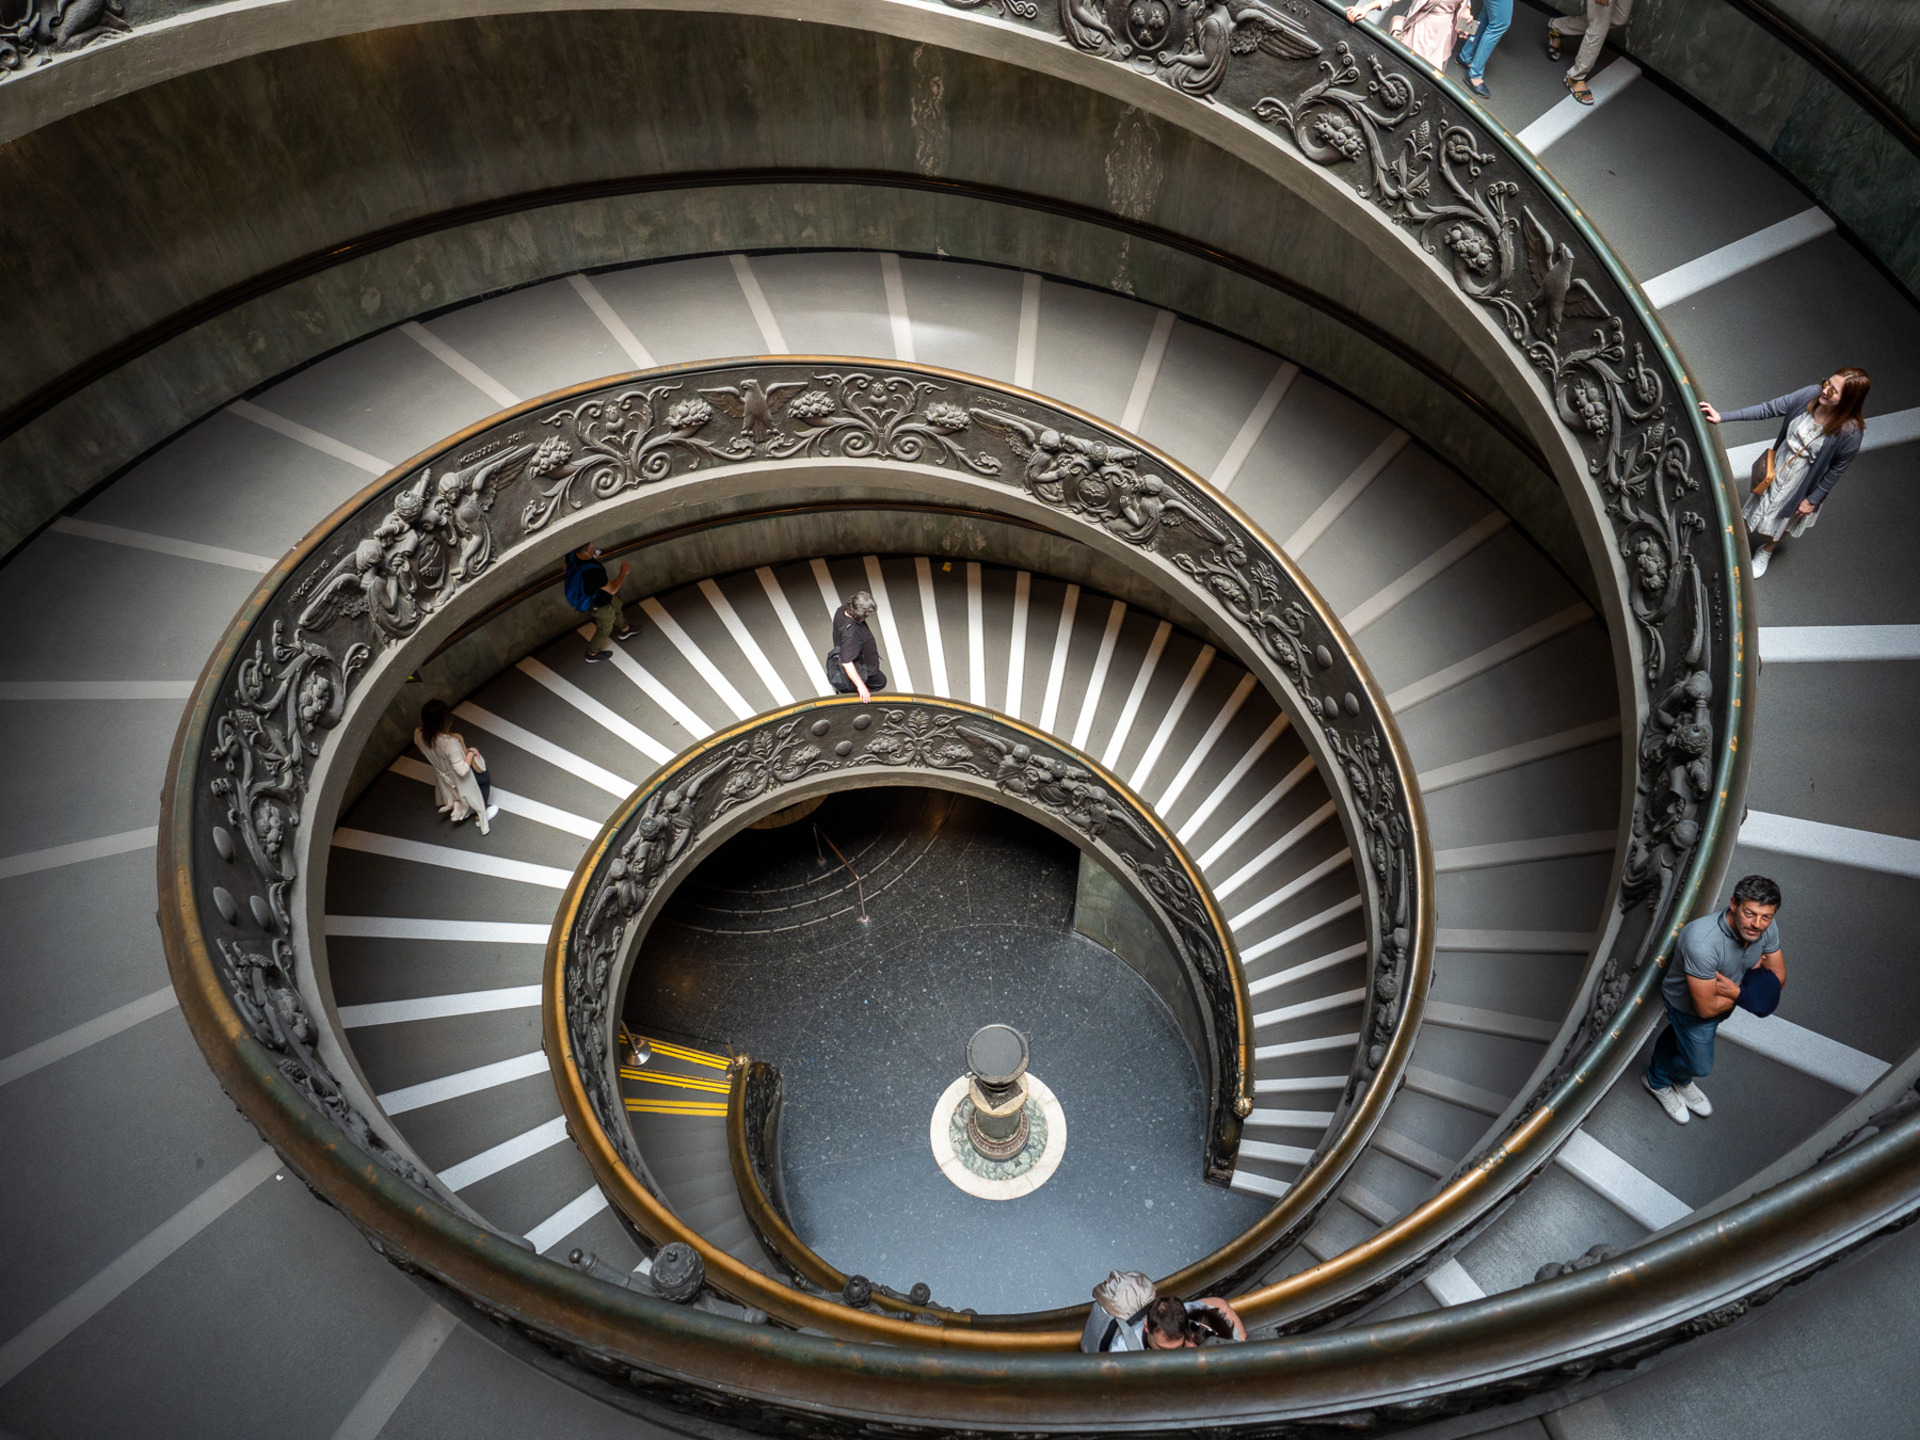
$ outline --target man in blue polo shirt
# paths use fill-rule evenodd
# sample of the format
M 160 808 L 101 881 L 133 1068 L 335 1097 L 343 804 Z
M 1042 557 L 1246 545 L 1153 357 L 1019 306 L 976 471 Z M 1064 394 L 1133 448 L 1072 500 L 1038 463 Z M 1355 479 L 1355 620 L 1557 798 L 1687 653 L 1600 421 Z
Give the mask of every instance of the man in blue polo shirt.
M 567 557 L 563 585 L 566 598 L 575 610 L 591 618 L 593 627 L 585 658 L 590 664 L 612 659 L 614 642 L 628 640 L 636 632 L 626 622 L 618 592 L 630 573 L 630 565 L 623 560 L 616 576 L 610 580 L 597 545 L 591 541 Z
M 1681 929 L 1662 984 L 1668 1024 L 1656 1043 L 1643 1083 L 1673 1122 L 1686 1125 L 1692 1115 L 1709 1116 L 1713 1107 L 1696 1082 L 1712 1071 L 1716 1030 L 1736 1005 L 1763 1016 L 1772 1012 L 1786 979 L 1779 932 L 1775 919 L 1782 900 L 1779 886 L 1766 876 L 1749 875 L 1738 882 L 1725 912 L 1694 920 Z

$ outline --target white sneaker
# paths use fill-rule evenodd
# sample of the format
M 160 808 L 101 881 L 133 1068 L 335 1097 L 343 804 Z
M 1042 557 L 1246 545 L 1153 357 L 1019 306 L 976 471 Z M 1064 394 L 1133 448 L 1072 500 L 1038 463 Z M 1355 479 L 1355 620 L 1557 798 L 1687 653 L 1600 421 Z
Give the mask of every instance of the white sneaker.
M 1757 579 L 1765 575 L 1770 561 L 1771 551 L 1763 547 L 1752 554 L 1752 575 Z
M 1682 1125 L 1689 1123 L 1690 1118 L 1689 1109 L 1674 1088 L 1655 1088 L 1649 1076 L 1643 1073 L 1642 1082 L 1647 1091 L 1654 1097 L 1671 1120 Z
M 491 804 L 486 807 L 486 817 L 489 821 L 498 816 L 500 806 L 496 804 Z
M 1677 1095 L 1688 1110 L 1704 1119 L 1713 1113 L 1713 1107 L 1710 1101 L 1699 1088 L 1696 1082 L 1690 1082 L 1672 1087 L 1672 1091 Z

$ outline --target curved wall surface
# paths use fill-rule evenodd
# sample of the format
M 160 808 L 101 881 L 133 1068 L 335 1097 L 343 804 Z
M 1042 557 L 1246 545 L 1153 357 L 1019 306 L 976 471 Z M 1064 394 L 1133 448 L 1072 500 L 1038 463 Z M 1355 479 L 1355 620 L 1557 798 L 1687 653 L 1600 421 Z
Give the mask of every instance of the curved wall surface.
M 1842 222 L 1908 291 L 1920 291 L 1920 241 L 1911 223 L 1920 199 L 1920 7 L 1888 0 L 1639 0 L 1630 23 L 1613 43 L 1698 101 L 1784 168 Z M 1558 0 L 1549 7 L 1575 14 L 1584 4 Z
M 1403 268 L 1353 262 L 1350 198 L 1306 169 L 1289 190 L 1203 138 L 1110 97 L 995 60 L 827 26 L 706 14 L 577 13 L 501 17 L 389 29 L 254 55 L 137 90 L 21 136 L 0 150 L 0 213 L 24 217 L 0 257 L 21 321 L 0 363 L 0 404 L 27 426 L 0 443 L 10 481 L 0 495 L 0 538 L 15 544 L 74 497 L 172 432 L 277 373 L 418 313 L 579 268 L 736 249 L 871 247 L 995 260 L 1121 290 L 1282 349 L 1384 409 L 1495 492 L 1576 575 L 1586 569 L 1511 397 L 1521 378 L 1486 362 L 1492 338 L 1464 339 Z M 49 66 L 47 76 L 136 56 L 139 34 Z M 820 185 L 830 171 L 938 186 Z M 928 8 L 910 18 L 991 34 L 970 17 Z M 727 176 L 726 185 L 658 190 L 660 177 Z M 327 269 L 328 255 L 372 235 L 383 239 Z M 1178 99 L 1162 85 L 1140 78 L 1143 97 Z
M 1139 88 L 1121 71 L 1107 95 L 1072 90 L 1064 79 L 928 44 L 788 21 L 648 14 L 517 16 L 380 30 L 382 7 L 328 5 L 312 23 L 370 32 L 347 38 L 264 36 L 267 19 L 301 13 L 292 3 L 244 3 L 220 8 L 255 40 L 202 49 L 144 90 L 140 56 L 191 48 L 191 25 L 176 26 L 158 52 L 121 39 L 0 81 L 0 134 L 20 137 L 0 151 L 0 186 L 9 169 L 31 204 L 7 202 L 0 230 L 14 231 L 15 297 L 39 347 L 21 366 L 22 397 L 84 369 L 157 325 L 175 325 L 164 347 L 126 347 L 127 357 L 0 448 L 8 481 L 56 477 L 51 490 L 0 498 L 0 531 L 17 519 L 25 534 L 69 494 L 171 431 L 285 370 L 372 336 L 408 348 L 390 327 L 471 299 L 584 268 L 736 249 L 827 248 L 874 249 L 986 259 L 1117 290 L 1258 339 L 1370 399 L 1525 518 L 1498 476 L 1535 481 L 1563 513 L 1564 503 L 1513 423 L 1532 398 L 1474 336 L 1458 337 L 1411 265 L 1380 264 L 1380 242 L 1339 221 L 1337 204 L 1232 154 L 1232 121 L 1168 119 L 1189 100 Z M 1548 1168 L 1510 1211 L 1426 1280 L 1388 1298 L 1365 1318 L 1403 1326 L 1389 1340 L 1420 1349 L 1417 1315 L 1506 1290 L 1494 1303 L 1551 1317 L 1528 1278 L 1559 1271 L 1597 1236 L 1629 1242 L 1734 1202 L 1711 1198 L 1727 1175 L 1711 1145 L 1741 1124 L 1738 1050 L 1715 1083 L 1724 1117 L 1708 1130 L 1671 1131 L 1628 1076 L 1559 1169 Z M 1768 790 L 1754 805 L 1822 823 L 1871 824 L 1890 840 L 1914 833 L 1896 786 L 1874 777 L 1872 810 L 1833 808 L 1825 770 L 1819 800 L 1788 793 L 1784 735 L 1826 767 L 1869 749 L 1859 738 L 1879 728 L 1873 688 L 1899 668 L 1769 667 Z M 1619 1413 L 1655 1425 L 1703 1397 L 1735 1414 L 1749 1390 L 1727 1357 L 1759 1350 L 1758 1369 L 1772 1364 L 1762 1325 L 1801 1317 L 1765 1312 L 1776 1282 L 1750 1301 L 1760 1322 L 1624 1391 Z M 1890 606 L 1861 605 L 1874 580 L 1829 587 L 1824 612 L 1798 607 L 1791 561 L 1766 582 L 1767 619 L 1775 625 L 1910 619 L 1900 585 Z M 1623 1203 L 1595 1182 L 1594 1145 L 1653 1176 L 1655 1188 L 1625 1197 L 1635 1229 L 1596 1208 Z M 1792 1011 L 1804 1032 L 1862 1046 L 1852 1062 L 1884 1066 L 1882 1042 L 1814 1007 Z M 1777 850 L 1754 866 L 1806 865 L 1796 899 L 1879 875 L 1803 857 L 1788 863 Z M 1591 1355 L 1559 1369 L 1568 1387 L 1525 1403 L 1530 1414 L 1580 1398 L 1629 1372 L 1588 1374 Z M 56 98 L 65 85 L 71 114 L 35 129 L 6 128 L 11 95 Z M 1449 899 L 1501 861 L 1477 834 L 1452 848 Z M 1581 1322 L 1643 1262 L 1564 1277 L 1559 1296 L 1582 1286 Z M 1829 687 L 1802 697 L 1795 675 L 1843 676 L 1868 698 L 1836 716 Z M 1793 920 L 1803 974 L 1830 980 L 1809 907 Z M 1765 1075 L 1766 1128 L 1783 1133 L 1794 1123 L 1783 1070 Z M 1554 1436 L 1602 1432 L 1609 1418 L 1604 1400 L 1547 1422 Z M 862 14 L 904 11 L 933 26 L 993 28 L 940 7 L 873 3 Z M 1478 997 L 1454 991 L 1441 1004 L 1458 1033 L 1491 1023 Z M 1731 401 L 1728 354 L 1688 343 L 1719 401 Z M 732 171 L 688 188 L 646 188 L 639 179 L 711 163 Z M 1355 1383 L 1371 1383 L 1382 1351 L 1353 1333 L 1325 1343 L 1350 1346 Z M 1911 449 L 1864 458 L 1848 499 L 1863 502 L 1877 466 L 1911 465 Z M 1843 507 L 1795 560 L 1842 554 Z M 1410 334 L 1434 350 L 1394 350 L 1366 332 L 1366 322 Z M 1802 983 L 1792 1004 L 1838 1005 L 1843 985 Z M 1909 1041 L 1906 1012 L 1883 992 L 1875 1021 Z M 1687 1334 L 1743 1317 L 1749 1297 L 1688 1322 Z M 1904 373 L 1881 375 L 1888 408 L 1912 402 Z M 39 1433 L 26 1403 L 10 1395 L 6 1423 Z M 317 260 L 331 247 L 372 236 L 384 238 L 326 265 Z M 80 80 L 114 70 L 127 83 L 82 95 Z M 1836 1355 L 1829 1373 L 1864 1374 L 1859 1352 Z M 1810 342 L 1790 336 L 1791 363 L 1812 369 Z M 1846 1129 L 1839 1117 L 1807 1144 L 1810 1156 Z M 165 9 L 127 0 L 128 16 L 145 25 Z M 1897 937 L 1849 947 L 1861 955 L 1900 950 Z M 97 1269 L 92 1253 L 70 1244 L 61 1262 Z M 1842 1331 L 1861 1309 L 1832 1304 L 1826 1316 Z M 1381 1424 L 1434 1414 L 1415 1399 Z M 1453 1157 L 1401 1146 L 1444 1174 Z M 357 1384 L 383 1357 L 337 1367 Z M 1465 607 L 1447 611 L 1424 589 L 1419 602 L 1457 624 Z M 1241 1399 L 1232 1383 L 1207 1387 L 1222 1405 Z M 1592 840 L 1537 828 L 1527 840 Z M 1879 1252 L 1899 1263 L 1911 1245 L 1899 1240 Z M 192 260 L 190 274 L 166 274 L 174 255 Z M 61 689 L 31 680 L 13 698 Z M 670 138 L 651 149 L 640 141 L 652 126 Z M 1642 15 L 1656 20 L 1671 7 L 1643 0 Z M 1783 1274 L 1812 1252 L 1804 1246 L 1781 1261 Z M 1868 1293 L 1855 1265 L 1844 1293 Z M 1745 847 L 1769 854 L 1761 825 Z M 1475 1421 L 1441 1422 L 1445 1434 L 1460 1434 Z M 752 154 L 783 174 L 752 173 Z M 472 6 L 433 5 L 434 19 Z M 1660 1147 L 1676 1133 L 1693 1148 Z M 1468 962 L 1448 956 L 1456 981 Z M 1702 1303 L 1682 1295 L 1673 1314 Z M 1833 1078 L 1804 1070 L 1809 1086 Z

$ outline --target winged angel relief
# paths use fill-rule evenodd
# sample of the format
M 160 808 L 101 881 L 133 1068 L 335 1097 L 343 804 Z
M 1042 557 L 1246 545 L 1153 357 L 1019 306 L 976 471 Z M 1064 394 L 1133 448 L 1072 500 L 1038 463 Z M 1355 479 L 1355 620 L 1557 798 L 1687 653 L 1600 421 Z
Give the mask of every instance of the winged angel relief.
M 390 513 L 364 538 L 321 574 L 302 585 L 295 596 L 306 602 L 298 617 L 298 630 L 317 633 L 341 618 L 367 615 L 376 635 L 389 642 L 408 636 L 464 583 L 483 573 L 493 560 L 493 537 L 487 518 L 499 491 L 519 476 L 539 450 L 534 442 L 498 444 L 435 476 L 430 467 L 394 497 Z
M 1196 98 L 1209 96 L 1224 82 L 1231 57 L 1259 51 L 1282 59 L 1299 60 L 1319 56 L 1323 47 L 1282 9 L 1259 0 L 1058 0 L 1060 25 L 1067 40 L 1081 50 L 1123 61 Z M 1037 15 L 1037 7 L 1021 0 L 992 0 L 1011 14 L 1030 19 Z M 958 8 L 977 8 L 989 0 L 947 0 Z

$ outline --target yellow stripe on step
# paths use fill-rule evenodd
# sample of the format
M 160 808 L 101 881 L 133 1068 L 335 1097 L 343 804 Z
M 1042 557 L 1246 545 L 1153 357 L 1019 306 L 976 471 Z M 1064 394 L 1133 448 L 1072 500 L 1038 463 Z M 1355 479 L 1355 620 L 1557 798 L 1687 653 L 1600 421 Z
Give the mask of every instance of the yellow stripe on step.
M 627 1098 L 625 1105 L 630 1112 L 668 1115 L 726 1117 L 727 1105 L 722 1102 L 674 1101 Z
M 661 1055 L 721 1070 L 730 1069 L 731 1061 L 726 1057 L 690 1049 L 660 1041 L 648 1041 L 653 1051 Z
M 729 1090 L 729 1082 L 698 1077 L 680 1076 L 649 1072 L 630 1068 L 622 1068 L 619 1073 L 623 1080 L 652 1083 L 679 1088 L 726 1094 Z

